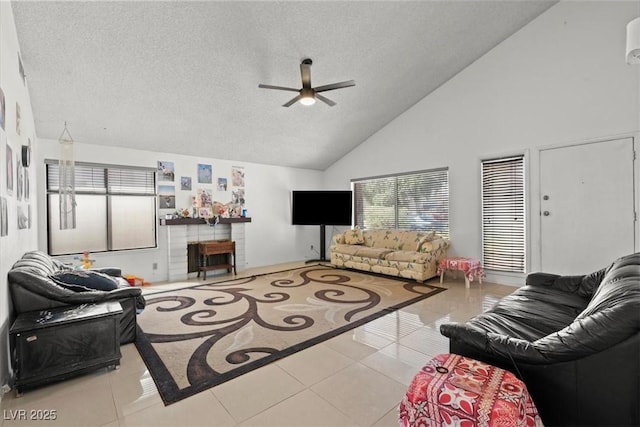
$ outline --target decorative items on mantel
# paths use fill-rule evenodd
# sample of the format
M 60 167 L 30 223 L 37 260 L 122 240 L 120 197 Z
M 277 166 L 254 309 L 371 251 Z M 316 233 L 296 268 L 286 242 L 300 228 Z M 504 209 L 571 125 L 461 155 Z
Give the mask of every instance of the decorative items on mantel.
M 160 225 L 164 225 L 168 226 L 175 225 L 193 225 L 206 224 L 209 222 L 203 218 L 178 218 L 174 219 L 160 219 Z M 244 223 L 251 222 L 251 217 L 218 217 L 218 224 L 223 224 Z

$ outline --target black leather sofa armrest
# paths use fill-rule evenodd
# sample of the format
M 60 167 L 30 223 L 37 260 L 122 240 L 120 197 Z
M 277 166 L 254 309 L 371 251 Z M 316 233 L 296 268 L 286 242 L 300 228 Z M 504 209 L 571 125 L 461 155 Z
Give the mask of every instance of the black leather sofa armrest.
M 548 363 L 548 361 L 531 342 L 524 340 L 487 332 L 477 329 L 468 324 L 455 323 L 441 324 L 440 330 L 442 334 L 453 340 L 464 342 L 466 346 L 471 347 L 481 352 L 515 362 L 524 362 L 532 364 Z
M 110 300 L 113 299 L 119 299 L 124 297 L 135 296 L 141 295 L 142 292 L 140 288 L 136 287 L 122 287 L 117 289 L 106 292 L 106 299 Z
M 441 334 L 453 340 L 463 341 L 470 346 L 481 350 L 486 351 L 488 347 L 487 334 L 483 331 L 475 328 L 467 324 L 461 323 L 445 323 L 440 326 L 440 330 Z

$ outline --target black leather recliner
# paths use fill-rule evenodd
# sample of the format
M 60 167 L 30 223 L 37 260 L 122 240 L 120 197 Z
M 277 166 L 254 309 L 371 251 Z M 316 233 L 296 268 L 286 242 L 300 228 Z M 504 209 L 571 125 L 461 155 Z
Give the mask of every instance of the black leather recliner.
M 608 267 L 588 275 L 580 276 L 562 276 L 545 273 L 531 273 L 526 280 L 526 285 L 499 301 L 492 309 L 463 323 L 450 323 L 441 325 L 441 333 L 450 339 L 450 352 L 470 357 L 512 371 L 524 381 L 538 409 L 544 426 L 640 426 L 640 252 L 617 259 Z
M 109 301 L 116 301 L 121 304 L 123 312 L 120 319 L 120 343 L 123 344 L 135 341 L 137 328 L 136 313 L 145 306 L 145 301 L 140 288 L 132 287 L 125 283 L 120 284 L 117 289 L 106 291 L 88 289 L 81 292 L 74 291 L 55 282 L 51 277 L 56 273 L 73 269 L 41 251 L 31 251 L 24 254 L 22 258 L 16 262 L 8 273 L 8 282 L 10 290 L 13 308 L 16 315 L 25 312 L 48 309 L 65 306 L 72 306 Z M 111 276 L 120 276 L 120 270 L 115 267 L 101 270 Z

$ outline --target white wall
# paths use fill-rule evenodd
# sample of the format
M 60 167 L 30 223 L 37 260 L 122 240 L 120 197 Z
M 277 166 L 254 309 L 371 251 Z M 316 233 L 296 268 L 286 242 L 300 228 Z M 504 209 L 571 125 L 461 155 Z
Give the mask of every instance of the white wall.
M 429 95 L 325 171 L 325 186 L 349 188 L 350 179 L 448 166 L 450 171 L 450 226 L 452 245 L 451 254 L 481 257 L 480 159 L 524 152 L 528 160 L 529 244 L 529 272 L 539 269 L 538 150 L 543 147 L 566 145 L 602 137 L 635 134 L 640 130 L 640 67 L 627 65 L 624 59 L 626 24 L 640 15 L 640 2 L 560 2 Z M 503 277 L 492 275 L 487 278 L 502 283 L 521 283 L 521 277 Z
M 28 79 L 25 83 L 19 73 L 19 65 L 18 54 L 20 50 L 15 27 L 11 4 L 3 1 L 0 5 L 0 87 L 4 93 L 6 106 L 5 113 L 5 129 L 0 129 L 0 197 L 6 198 L 8 217 L 8 234 L 0 238 L 0 387 L 8 382 L 9 374 L 8 331 L 10 324 L 10 298 L 7 283 L 7 273 L 15 261 L 19 259 L 23 253 L 36 247 L 37 243 L 37 227 L 34 222 L 31 228 L 18 229 L 17 214 L 19 208 L 26 213 L 30 204 L 33 222 L 37 219 L 37 199 L 34 194 L 37 184 L 34 164 L 22 171 L 28 176 L 30 191 L 29 200 L 17 200 L 17 162 L 21 157 L 21 145 L 27 145 L 30 138 L 33 151 L 37 151 L 37 144 L 35 140 L 34 121 L 28 89 Z M 7 144 L 12 148 L 13 189 L 9 192 L 7 188 Z M 16 101 L 20 106 L 20 135 L 16 130 Z M 0 390 L 0 397 L 4 394 Z
M 195 195 L 198 188 L 207 188 L 213 190 L 214 201 L 230 202 L 231 168 L 236 166 L 245 168 L 246 209 L 253 222 L 245 224 L 245 265 L 239 267 L 248 268 L 313 258 L 314 254 L 309 249 L 310 244 L 318 245 L 318 231 L 312 228 L 291 226 L 290 192 L 295 189 L 318 188 L 322 185 L 322 173 L 318 171 L 280 167 L 233 161 L 101 146 L 75 141 L 75 161 L 120 165 L 129 165 L 156 168 L 158 161 L 173 161 L 175 168 L 175 179 L 173 183 L 164 181 L 159 184 L 175 185 L 176 189 L 176 208 L 191 208 L 191 196 Z M 167 280 L 167 243 L 160 231 L 159 248 L 91 254 L 96 261 L 95 266 L 119 266 L 127 273 L 137 275 L 152 283 Z M 41 139 L 38 158 L 33 161 L 38 163 L 38 180 L 44 184 L 38 187 L 38 200 L 46 201 L 44 159 L 59 159 L 58 141 Z M 198 163 L 211 164 L 213 169 L 213 182 L 219 177 L 228 177 L 229 192 L 215 192 L 215 184 L 197 184 L 197 167 Z M 47 251 L 46 203 L 42 202 L 39 208 L 39 249 Z M 180 191 L 180 176 L 192 176 L 192 191 Z M 73 261 L 73 256 L 60 258 L 64 261 Z M 160 264 L 156 271 L 152 267 L 154 263 Z M 161 209 L 162 214 L 175 211 Z M 73 128 L 69 125 L 69 131 L 73 137 Z

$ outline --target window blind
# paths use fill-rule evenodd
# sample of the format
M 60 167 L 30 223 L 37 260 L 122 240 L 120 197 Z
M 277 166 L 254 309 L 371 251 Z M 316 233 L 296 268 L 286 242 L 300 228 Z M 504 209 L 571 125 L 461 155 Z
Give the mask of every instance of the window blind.
M 524 156 L 482 161 L 482 252 L 484 268 L 499 271 L 525 273 L 525 206 L 524 171 Z
M 156 195 L 155 174 L 155 169 L 147 168 L 126 167 L 78 163 L 74 166 L 75 188 L 76 193 L 83 193 L 151 195 Z M 55 192 L 59 190 L 60 176 L 60 170 L 58 164 L 53 162 L 47 162 L 47 192 Z
M 124 194 L 151 195 L 155 195 L 155 170 L 135 169 L 110 168 L 107 170 L 108 194 Z
M 449 188 L 448 183 L 448 169 L 444 168 L 403 174 L 357 180 L 353 180 L 355 224 L 364 229 L 386 228 L 428 230 L 434 230 L 443 237 L 449 237 L 448 212 Z
M 74 169 L 75 191 L 78 193 L 86 192 L 91 193 L 106 193 L 106 186 L 105 167 L 100 167 L 75 163 Z M 59 190 L 60 178 L 60 169 L 58 165 L 51 163 L 47 165 L 47 190 L 50 192 Z

